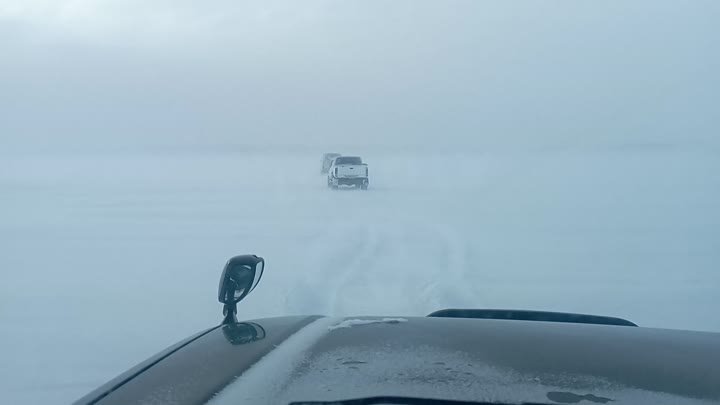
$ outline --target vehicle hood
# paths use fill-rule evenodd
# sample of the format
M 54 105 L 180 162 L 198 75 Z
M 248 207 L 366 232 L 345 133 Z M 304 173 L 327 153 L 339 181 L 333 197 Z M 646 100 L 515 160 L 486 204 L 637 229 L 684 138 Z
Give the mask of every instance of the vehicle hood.
M 438 318 L 384 318 L 380 317 L 336 318 L 309 318 L 272 318 L 216 328 L 146 371 L 140 376 L 106 397 L 108 403 L 145 403 L 119 393 L 143 381 L 147 386 L 139 390 L 162 403 L 261 404 L 280 404 L 294 401 L 333 400 L 384 395 L 506 402 L 648 404 L 720 404 L 720 334 L 632 327 L 521 321 Z

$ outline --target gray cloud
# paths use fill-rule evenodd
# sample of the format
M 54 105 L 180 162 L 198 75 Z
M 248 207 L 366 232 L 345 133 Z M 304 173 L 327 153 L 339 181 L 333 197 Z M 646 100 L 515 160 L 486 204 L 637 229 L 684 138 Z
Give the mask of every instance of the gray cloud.
M 719 50 L 713 39 L 718 37 L 719 4 L 714 1 L 642 1 L 624 2 L 386 1 L 156 2 L 80 1 L 49 2 L 32 0 L 0 5 L 0 51 L 4 54 L 0 79 L 0 141 L 11 147 L 67 146 L 126 147 L 153 145 L 241 145 L 292 144 L 329 145 L 449 145 L 453 147 L 540 144 L 561 145 L 586 143 L 712 141 L 718 132 Z

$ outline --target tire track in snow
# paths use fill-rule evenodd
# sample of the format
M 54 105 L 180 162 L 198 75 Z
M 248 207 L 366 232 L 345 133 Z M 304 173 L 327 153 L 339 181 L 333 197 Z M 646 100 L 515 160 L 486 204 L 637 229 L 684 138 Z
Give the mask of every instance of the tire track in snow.
M 391 224 L 386 224 L 382 229 L 372 228 L 373 235 L 362 253 L 352 265 L 348 267 L 347 276 L 336 292 L 337 299 L 335 305 L 336 314 L 355 315 L 391 314 L 400 316 L 425 315 L 429 310 L 438 308 L 440 297 L 435 294 L 423 294 L 424 286 L 430 285 L 437 277 L 435 270 L 427 271 L 435 264 L 428 262 L 428 246 L 436 246 L 433 240 L 427 237 L 426 228 L 403 222 L 396 222 Z
M 444 307 L 461 307 L 470 308 L 477 307 L 482 299 L 478 294 L 477 286 L 472 284 L 472 278 L 468 276 L 470 270 L 467 262 L 468 252 L 468 246 L 467 241 L 457 235 L 459 233 L 452 228 L 445 226 L 435 228 L 435 233 L 440 236 L 445 252 L 445 256 L 447 259 L 444 277 L 442 277 L 440 298 Z
M 336 315 L 351 315 L 345 311 L 345 303 L 347 300 L 340 295 L 348 293 L 348 287 L 357 276 L 364 273 L 373 268 L 378 258 L 379 239 L 377 229 L 370 227 L 365 227 L 366 236 L 359 250 L 353 256 L 353 260 L 348 264 L 343 266 L 344 268 L 340 282 L 335 287 L 331 297 L 330 304 L 333 311 L 332 313 Z
M 437 248 L 436 255 L 427 259 L 431 262 L 427 265 L 433 268 L 432 273 L 426 277 L 426 281 L 418 295 L 418 301 L 426 307 L 428 313 L 437 310 L 457 306 L 466 299 L 459 300 L 458 296 L 466 296 L 461 289 L 465 287 L 465 282 L 456 273 L 464 271 L 465 265 L 463 245 L 446 228 L 438 227 L 422 226 L 419 232 L 431 239 L 432 246 Z
M 329 315 L 358 315 L 380 313 L 393 313 L 397 315 L 424 315 L 435 310 L 451 307 L 478 307 L 481 298 L 477 294 L 478 286 L 472 285 L 467 260 L 467 242 L 461 238 L 456 230 L 449 226 L 430 226 L 412 221 L 395 221 L 382 226 L 357 224 L 349 225 L 329 225 L 325 231 L 305 249 L 305 261 L 311 265 L 296 282 L 290 285 L 285 304 L 293 314 L 299 311 L 318 313 Z
M 309 264 L 309 268 L 301 269 L 295 281 L 290 283 L 285 299 L 285 307 L 292 313 L 317 313 L 325 315 L 336 315 L 341 309 L 340 305 L 344 299 L 340 295 L 345 292 L 344 287 L 356 273 L 371 265 L 377 243 L 374 229 L 367 227 L 348 225 L 328 226 L 326 232 L 305 249 L 306 255 L 304 262 Z
M 433 228 L 406 221 L 399 221 L 386 225 L 381 229 L 377 227 L 369 229 L 368 242 L 356 255 L 352 263 L 346 263 L 343 279 L 334 292 L 334 314 L 357 315 L 381 313 L 392 313 L 398 315 L 425 315 L 430 312 L 447 306 L 447 296 L 455 296 L 457 285 L 450 286 L 445 282 L 448 272 L 448 265 L 460 272 L 464 271 L 464 252 L 461 248 L 454 261 L 449 259 L 454 253 L 449 253 L 453 245 L 442 236 L 437 240 L 438 232 Z

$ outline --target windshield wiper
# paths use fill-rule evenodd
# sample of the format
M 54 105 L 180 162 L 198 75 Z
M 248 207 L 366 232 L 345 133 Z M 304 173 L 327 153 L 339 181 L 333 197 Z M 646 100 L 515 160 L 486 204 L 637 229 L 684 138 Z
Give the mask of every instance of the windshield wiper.
M 475 401 L 452 400 L 442 399 L 420 398 L 397 396 L 377 396 L 375 397 L 369 397 L 332 401 L 305 401 L 293 402 L 288 405 L 379 405 L 383 404 L 392 405 L 549 405 L 540 403 L 529 403 L 513 404 L 497 402 Z

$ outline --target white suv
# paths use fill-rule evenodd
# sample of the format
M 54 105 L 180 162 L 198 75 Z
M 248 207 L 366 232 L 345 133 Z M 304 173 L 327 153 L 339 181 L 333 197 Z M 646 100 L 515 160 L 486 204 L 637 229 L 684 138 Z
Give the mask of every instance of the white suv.
M 363 163 L 361 158 L 356 156 L 341 156 L 333 159 L 328 172 L 327 179 L 328 188 L 336 189 L 340 186 L 350 186 L 359 187 L 365 191 L 369 185 L 368 168 L 367 164 Z

